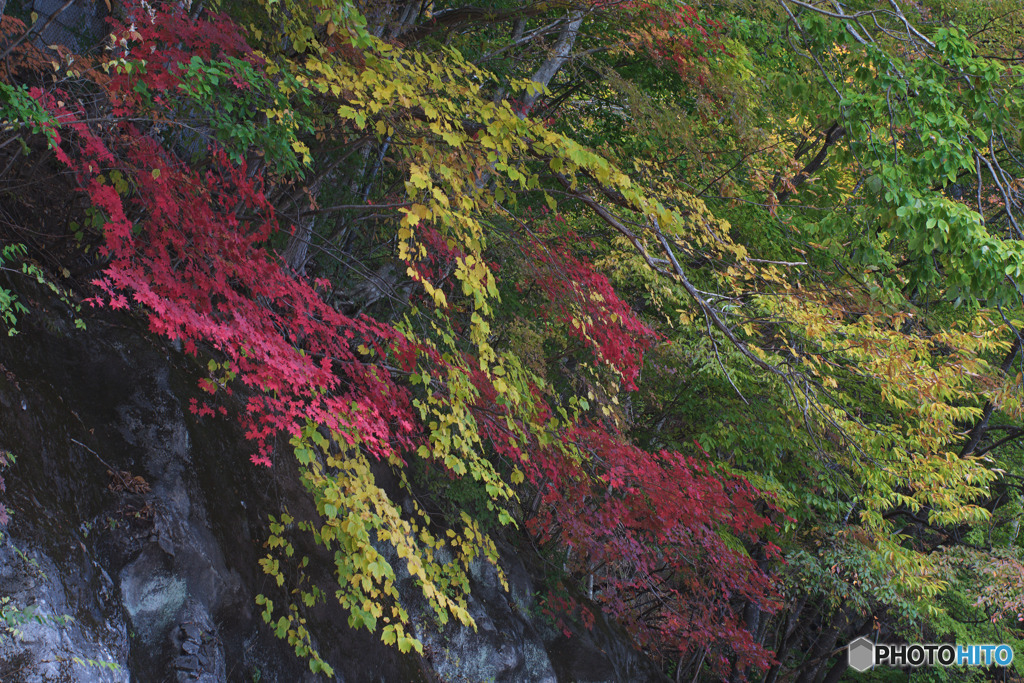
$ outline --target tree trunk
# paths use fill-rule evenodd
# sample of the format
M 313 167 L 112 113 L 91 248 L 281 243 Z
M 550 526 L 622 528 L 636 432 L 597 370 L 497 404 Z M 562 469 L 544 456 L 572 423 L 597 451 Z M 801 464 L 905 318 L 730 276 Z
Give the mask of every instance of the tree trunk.
M 536 70 L 531 79 L 534 82 L 542 86 L 547 87 L 553 78 L 568 60 L 584 19 L 584 12 L 576 11 L 571 13 L 556 42 L 551 56 Z M 522 104 L 522 116 L 527 115 L 532 109 L 540 95 L 536 90 L 526 94 Z

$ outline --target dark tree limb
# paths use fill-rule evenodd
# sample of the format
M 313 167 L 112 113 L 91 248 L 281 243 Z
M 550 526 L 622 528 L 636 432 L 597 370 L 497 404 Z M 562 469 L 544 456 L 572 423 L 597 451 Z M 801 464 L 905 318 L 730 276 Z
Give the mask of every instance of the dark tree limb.
M 837 122 L 831 125 L 822 136 L 822 145 L 817 154 L 789 181 L 794 189 L 804 183 L 809 177 L 822 168 L 827 159 L 829 150 L 845 135 L 846 129 Z M 792 194 L 793 190 L 786 190 L 778 194 L 778 202 L 782 202 Z M 778 182 L 774 183 L 776 187 Z
M 966 457 L 975 453 L 979 444 L 984 437 L 988 429 L 988 424 L 996 406 L 989 400 L 985 405 L 981 419 L 975 424 L 968 435 L 968 439 L 960 453 L 960 457 Z M 1000 367 L 1001 373 L 1006 373 L 1022 348 L 1022 340 L 1018 335 L 1015 339 L 1012 347 L 1005 357 Z

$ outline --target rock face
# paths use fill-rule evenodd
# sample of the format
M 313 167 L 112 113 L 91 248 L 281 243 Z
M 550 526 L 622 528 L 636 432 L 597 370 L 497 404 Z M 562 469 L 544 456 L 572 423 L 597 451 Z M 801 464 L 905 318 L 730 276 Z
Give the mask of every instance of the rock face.
M 64 0 L 35 0 L 20 3 L 11 0 L 9 4 L 13 6 L 27 6 L 40 17 L 40 25 L 49 22 L 37 41 L 40 46 L 59 44 L 66 46 L 74 53 L 83 54 L 86 49 L 99 43 L 107 29 L 104 19 L 104 3 L 91 2 L 87 0 L 73 0 L 67 5 Z
M 472 568 L 471 576 L 473 588 L 469 600 L 469 611 L 477 626 L 476 631 L 454 624 L 442 630 L 431 628 L 421 607 L 417 630 L 424 644 L 425 658 L 437 679 L 445 681 L 528 681 L 540 683 L 555 683 L 558 679 L 544 648 L 544 637 L 550 629 L 530 619 L 530 611 L 533 607 L 533 587 L 520 562 L 506 561 L 506 578 L 510 589 L 507 593 L 501 585 L 497 573 L 491 565 L 478 561 Z M 406 584 L 403 594 L 410 595 L 410 602 L 416 605 L 412 587 Z
M 16 455 L 16 465 L 2 472 L 8 487 L 1 500 L 15 512 L 0 545 L 0 610 L 32 609 L 17 638 L 0 636 L 0 680 L 11 683 L 45 681 L 317 681 L 303 662 L 263 624 L 254 596 L 272 589 L 259 567 L 266 514 L 307 504 L 286 456 L 270 471 L 250 466 L 240 432 L 230 420 L 195 421 L 186 408 L 195 391 L 197 364 L 144 332 L 130 317 L 90 317 L 87 331 L 76 331 L 68 320 L 39 312 L 20 321 L 18 337 L 0 339 L 0 447 Z M 414 618 L 426 649 L 423 657 L 402 654 L 381 644 L 376 635 L 347 628 L 345 614 L 329 606 L 317 609 L 313 619 L 321 653 L 343 681 L 462 681 L 659 680 L 659 673 L 610 630 L 567 640 L 534 614 L 533 585 L 522 563 L 510 556 L 505 560 L 511 591 L 504 593 L 492 570 L 476 570 L 470 607 L 479 631 L 451 626 L 439 632 L 421 610 Z

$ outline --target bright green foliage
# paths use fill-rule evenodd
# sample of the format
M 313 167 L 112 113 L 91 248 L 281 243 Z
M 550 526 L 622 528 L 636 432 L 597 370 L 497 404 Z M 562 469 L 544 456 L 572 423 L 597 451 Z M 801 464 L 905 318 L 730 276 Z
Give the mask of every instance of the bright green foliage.
M 0 122 L 5 132 L 24 128 L 34 133 L 44 133 L 50 141 L 54 141 L 55 122 L 51 114 L 44 109 L 37 100 L 30 95 L 26 86 L 12 86 L 6 83 L 0 83 Z M 21 141 L 23 149 L 25 149 L 23 140 L 16 138 Z
M 182 73 L 181 89 L 187 94 L 186 105 L 198 107 L 202 114 L 196 118 L 212 129 L 214 135 L 238 161 L 251 149 L 261 150 L 264 157 L 275 164 L 274 171 L 284 174 L 295 173 L 311 161 L 308 152 L 298 139 L 299 135 L 313 132 L 312 122 L 301 117 L 301 112 L 311 106 L 310 93 L 300 82 L 283 74 L 274 79 L 265 72 L 256 70 L 250 63 L 234 58 L 223 61 L 206 61 L 194 55 Z
M 51 291 L 66 305 L 77 314 L 80 310 L 78 305 L 57 285 L 50 280 L 42 269 L 36 264 L 23 261 L 28 251 L 24 244 L 11 244 L 3 247 L 0 251 L 0 271 L 28 277 Z M 17 334 L 16 324 L 19 316 L 29 313 L 27 308 L 20 301 L 14 291 L 0 287 L 0 319 L 7 328 L 7 336 L 13 336 Z M 76 316 L 75 324 L 78 329 L 85 329 L 85 322 Z M 12 268 L 6 264 L 13 264 L 22 259 L 21 269 Z
M 18 301 L 17 296 L 10 290 L 0 287 L 0 316 L 8 330 L 8 336 L 14 336 L 17 332 L 15 326 L 17 322 L 17 317 L 28 312 L 24 305 Z M 10 270 L 3 265 L 24 256 L 25 252 L 24 245 L 7 245 L 0 256 L 0 269 Z

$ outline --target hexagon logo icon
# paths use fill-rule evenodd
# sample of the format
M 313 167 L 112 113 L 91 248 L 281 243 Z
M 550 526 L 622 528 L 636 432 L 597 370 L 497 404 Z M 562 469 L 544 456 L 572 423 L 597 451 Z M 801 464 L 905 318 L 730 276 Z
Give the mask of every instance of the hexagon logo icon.
M 861 637 L 849 643 L 848 650 L 848 658 L 849 666 L 856 671 L 863 672 L 871 668 L 874 663 L 874 643 L 865 637 Z

